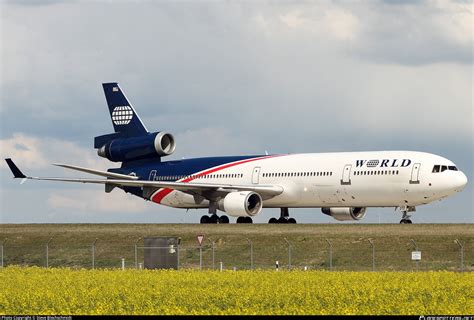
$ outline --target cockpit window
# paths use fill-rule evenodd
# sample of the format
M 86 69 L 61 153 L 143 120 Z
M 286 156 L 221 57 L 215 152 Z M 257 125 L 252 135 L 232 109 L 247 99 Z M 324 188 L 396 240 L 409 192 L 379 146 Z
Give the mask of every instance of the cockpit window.
M 457 167 L 455 166 L 438 165 L 434 165 L 432 172 L 433 173 L 443 172 L 447 170 L 454 171 L 458 171 Z

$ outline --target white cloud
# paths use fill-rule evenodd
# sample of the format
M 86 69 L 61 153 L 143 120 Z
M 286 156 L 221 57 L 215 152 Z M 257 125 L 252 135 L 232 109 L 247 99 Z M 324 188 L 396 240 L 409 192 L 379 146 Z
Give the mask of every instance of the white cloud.
M 354 8 L 362 22 L 360 35 L 354 43 L 354 53 L 372 62 L 381 63 L 393 63 L 405 65 L 426 65 L 440 63 L 449 63 L 472 64 L 472 48 L 474 35 L 472 30 L 473 16 L 473 5 L 456 2 L 438 1 L 440 2 L 426 2 L 400 5 L 358 6 Z
M 50 208 L 54 210 L 59 210 L 62 212 L 72 212 L 86 216 L 86 217 L 98 213 L 109 213 L 111 214 L 119 212 L 135 213 L 144 212 L 157 205 L 151 202 L 147 202 L 140 198 L 125 193 L 119 189 L 115 189 L 110 193 L 106 193 L 102 190 L 81 190 L 75 189 L 73 190 L 61 190 L 55 191 L 48 196 L 47 202 Z
M 83 148 L 72 142 L 58 139 L 34 137 L 23 133 L 14 133 L 11 137 L 0 140 L 0 152 L 3 158 L 12 158 L 21 167 L 36 169 L 51 168 L 51 163 L 61 163 L 76 164 L 80 166 L 89 167 L 104 171 L 110 163 L 106 160 L 99 158 L 94 150 Z M 2 162 L 1 168 L 6 168 L 6 164 Z
M 346 41 L 355 39 L 359 25 L 359 18 L 349 11 L 343 8 L 335 6 L 321 5 L 294 9 L 279 15 L 281 22 L 291 29 L 295 29 L 299 32 L 304 31 L 314 34 L 329 40 L 342 41 Z
M 176 157 L 210 156 L 223 155 L 232 155 L 246 153 L 258 153 L 263 154 L 265 151 L 260 148 L 258 143 L 249 143 L 249 140 L 244 138 L 245 134 L 237 136 L 233 136 L 229 131 L 219 127 L 209 127 L 211 128 L 190 129 L 180 133 L 175 137 L 177 145 Z

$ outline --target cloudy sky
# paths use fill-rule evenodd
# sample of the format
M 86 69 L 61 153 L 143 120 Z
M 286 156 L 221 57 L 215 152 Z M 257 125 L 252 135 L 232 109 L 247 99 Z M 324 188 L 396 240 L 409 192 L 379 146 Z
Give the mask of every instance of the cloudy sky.
M 362 3 L 341 1 L 289 2 L 263 1 L 234 2 L 98 1 L 2 1 L 0 5 L 1 20 L 0 105 L 0 153 L 2 158 L 11 157 L 29 174 L 63 176 L 72 174 L 50 165 L 59 162 L 104 169 L 115 165 L 97 157 L 92 137 L 113 132 L 101 86 L 102 82 L 119 81 L 149 129 L 173 132 L 177 141 L 177 151 L 171 158 L 217 155 L 375 150 L 418 150 L 437 154 L 452 159 L 466 174 L 471 182 L 463 192 L 449 199 L 418 208 L 413 222 L 473 222 L 473 149 L 473 61 L 474 7 L 471 1 L 370 1 Z M 118 189 L 107 195 L 100 186 L 28 181 L 22 185 L 13 179 L 3 160 L 0 166 L 0 223 L 49 222 L 197 222 L 203 212 L 185 211 L 159 206 L 125 194 Z M 365 222 L 398 222 L 401 216 L 392 209 L 369 209 Z M 315 208 L 290 212 L 300 222 L 335 222 Z M 277 210 L 265 210 L 255 221 L 266 222 Z

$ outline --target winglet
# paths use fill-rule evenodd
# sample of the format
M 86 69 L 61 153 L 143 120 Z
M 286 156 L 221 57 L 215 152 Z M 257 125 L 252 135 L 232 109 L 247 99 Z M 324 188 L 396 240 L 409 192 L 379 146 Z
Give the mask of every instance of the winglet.
M 27 178 L 15 164 L 12 160 L 13 159 L 8 158 L 4 160 L 7 162 L 7 163 L 14 176 L 14 178 L 20 178 L 24 179 Z

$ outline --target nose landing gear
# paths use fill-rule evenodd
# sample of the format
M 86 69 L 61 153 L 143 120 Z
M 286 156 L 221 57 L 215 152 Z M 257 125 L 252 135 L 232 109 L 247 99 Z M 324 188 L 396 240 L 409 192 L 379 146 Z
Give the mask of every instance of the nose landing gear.
M 400 219 L 400 224 L 412 224 L 412 222 L 410 218 L 412 216 L 408 213 L 411 212 L 415 212 L 416 210 L 417 209 L 413 206 L 407 206 L 403 207 L 400 207 L 401 212 L 402 210 L 403 215 L 401 221 Z

